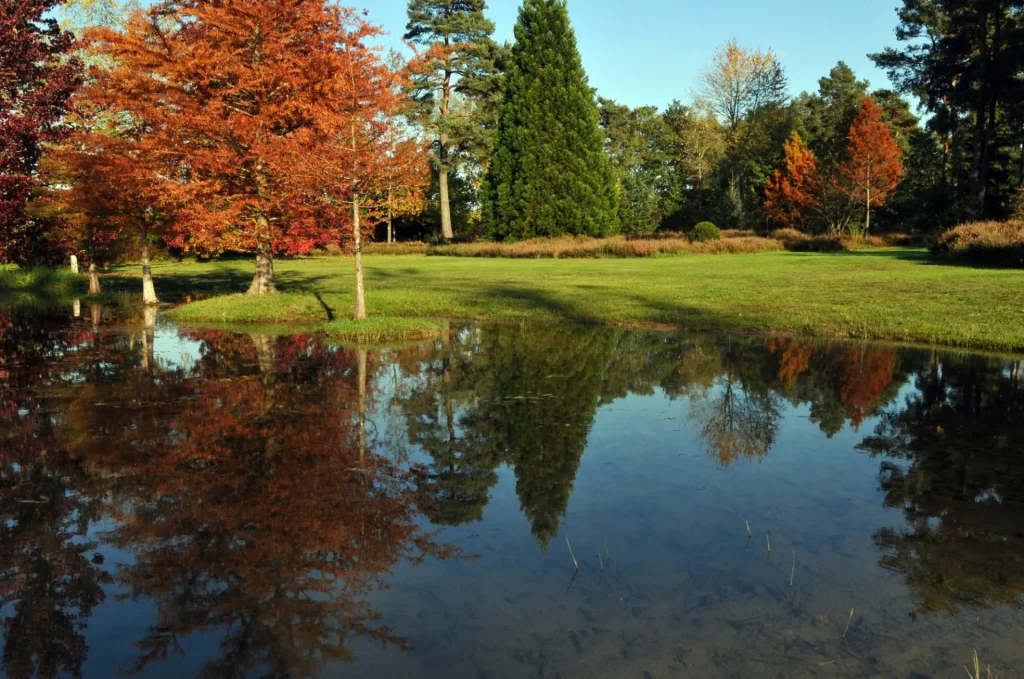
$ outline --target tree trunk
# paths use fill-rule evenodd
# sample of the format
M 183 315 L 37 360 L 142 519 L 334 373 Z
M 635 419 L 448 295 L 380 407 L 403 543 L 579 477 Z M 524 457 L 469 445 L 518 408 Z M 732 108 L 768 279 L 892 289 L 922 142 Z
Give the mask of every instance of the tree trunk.
M 440 203 L 442 240 L 449 241 L 453 239 L 453 231 L 451 219 L 450 201 L 449 194 L 449 179 L 447 169 L 442 165 L 439 171 Z M 443 145 L 440 155 L 443 164 L 446 154 Z
M 438 159 L 439 163 L 439 184 L 442 239 L 449 242 L 453 237 L 449 192 L 448 143 L 448 136 L 446 132 L 442 132 L 439 139 Z M 446 70 L 442 88 L 442 94 L 440 110 L 441 117 L 446 119 L 448 115 L 450 106 L 452 89 L 452 72 Z M 446 35 L 445 42 L 447 47 L 448 39 Z
M 392 192 L 389 187 L 388 198 L 387 221 L 387 242 L 389 245 L 393 243 L 393 220 L 392 197 Z
M 70 272 L 74 275 L 79 275 L 79 266 L 78 259 L 76 255 L 70 255 Z
M 355 261 L 356 283 L 355 320 L 362 320 L 366 318 L 366 307 L 361 245 L 360 202 L 360 198 L 358 193 L 354 193 L 353 198 L 353 228 Z
M 871 191 L 869 186 L 866 192 L 866 216 L 864 232 L 864 237 L 868 237 L 867 236 L 870 230 L 871 214 Z
M 89 294 L 101 294 L 101 286 L 98 274 L 98 270 L 95 262 L 90 259 L 89 268 Z
M 151 307 L 159 305 L 159 300 L 155 292 L 155 288 L 153 280 L 151 264 L 149 255 L 148 236 L 146 229 L 143 229 L 140 238 L 140 253 L 142 266 L 143 288 L 143 304 L 147 307 Z
M 273 252 L 270 243 L 262 243 L 257 247 L 256 262 L 256 268 L 254 278 L 248 291 L 248 295 L 255 296 L 260 296 L 277 292 L 274 280 L 274 275 Z

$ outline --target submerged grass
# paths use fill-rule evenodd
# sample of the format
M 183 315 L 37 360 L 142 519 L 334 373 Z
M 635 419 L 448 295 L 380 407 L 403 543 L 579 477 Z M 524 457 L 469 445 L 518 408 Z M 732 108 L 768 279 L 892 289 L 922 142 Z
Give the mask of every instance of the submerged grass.
M 422 340 L 440 336 L 443 329 L 443 322 L 429 319 L 391 317 L 370 317 L 362 321 L 357 321 L 350 319 L 337 320 L 327 323 L 322 330 L 329 336 L 342 340 L 354 341 L 360 344 L 371 344 L 401 340 Z
M 552 260 L 366 256 L 365 261 L 370 316 L 418 318 L 541 318 L 624 325 L 648 325 L 703 329 L 737 329 L 809 335 L 893 340 L 995 350 L 1024 350 L 1024 271 L 937 264 L 925 249 L 887 249 L 826 253 L 767 252 L 723 257 L 701 255 L 634 259 Z M 234 295 L 189 304 L 172 312 L 174 320 L 195 325 L 208 322 L 264 323 L 327 322 L 351 317 L 354 306 L 351 258 L 280 260 L 277 265 L 280 295 L 260 299 Z M 208 263 L 159 264 L 155 268 L 158 292 L 173 291 L 201 296 L 218 295 L 246 289 L 253 265 L 245 260 Z M 136 290 L 138 273 L 134 267 L 106 280 Z

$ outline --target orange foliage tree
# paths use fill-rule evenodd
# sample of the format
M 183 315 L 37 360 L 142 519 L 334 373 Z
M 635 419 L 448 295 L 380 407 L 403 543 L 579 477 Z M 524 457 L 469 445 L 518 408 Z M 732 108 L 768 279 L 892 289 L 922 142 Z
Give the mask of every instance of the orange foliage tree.
M 903 166 L 901 162 L 901 151 L 889 127 L 882 119 L 883 111 L 870 97 L 863 97 L 861 108 L 851 127 L 847 151 L 848 159 L 839 167 L 847 188 L 853 200 L 862 201 L 865 207 L 865 233 L 869 232 L 872 207 L 884 205 L 889 196 L 898 187 L 903 175 Z
M 151 306 L 158 304 L 150 264 L 149 235 L 161 235 L 164 221 L 154 208 L 161 186 L 159 169 L 147 165 L 137 143 L 143 133 L 130 117 L 109 113 L 106 107 L 93 105 L 83 98 L 77 102 L 75 114 L 68 119 L 73 129 L 64 143 L 52 149 L 45 159 L 65 188 L 54 192 L 66 222 L 89 261 L 90 293 L 100 293 L 97 263 L 115 258 L 118 253 L 134 249 L 128 241 L 136 238 L 142 267 L 144 305 Z
M 383 34 L 381 28 L 368 22 L 353 9 L 338 9 L 339 30 L 335 36 L 336 46 L 332 77 L 326 84 L 325 98 L 312 113 L 313 124 L 292 136 L 292 156 L 302 164 L 292 177 L 301 184 L 311 184 L 316 197 L 330 209 L 346 208 L 349 216 L 342 221 L 350 225 L 355 260 L 356 288 L 355 319 L 366 317 L 361 247 L 364 211 L 379 218 L 387 209 L 387 195 L 394 195 L 397 186 L 423 186 L 428 168 L 426 148 L 400 127 L 400 116 L 408 110 L 409 101 L 403 89 L 407 82 L 405 72 L 389 65 L 382 57 L 381 49 L 367 43 Z M 306 154 L 309 148 L 323 149 L 311 157 Z
M 784 145 L 785 153 L 784 167 L 774 171 L 765 190 L 766 198 L 765 208 L 770 218 L 786 227 L 798 229 L 807 225 L 819 204 L 820 181 L 817 164 L 814 156 L 795 131 L 789 141 Z
M 146 132 L 139 141 L 143 173 L 161 166 L 160 207 L 172 216 L 168 241 L 183 250 L 212 254 L 224 251 L 256 252 L 256 272 L 249 294 L 274 292 L 273 261 L 275 253 L 303 252 L 326 242 L 331 217 L 309 199 L 316 187 L 295 185 L 295 177 L 309 176 L 295 165 L 324 153 L 324 149 L 308 148 L 301 154 L 293 153 L 296 133 L 314 126 L 332 102 L 339 47 L 350 39 L 342 24 L 342 11 L 321 0 L 281 0 L 269 3 L 246 0 L 167 0 L 130 16 L 122 30 L 99 28 L 87 33 L 94 55 L 110 67 L 98 70 L 86 97 L 130 118 Z

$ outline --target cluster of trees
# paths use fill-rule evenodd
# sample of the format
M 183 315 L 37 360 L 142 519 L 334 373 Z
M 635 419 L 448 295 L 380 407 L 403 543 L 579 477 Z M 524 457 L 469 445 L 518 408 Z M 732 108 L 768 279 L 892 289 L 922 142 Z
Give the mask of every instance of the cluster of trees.
M 4 75 L 0 103 L 9 114 L 0 119 L 0 259 L 44 263 L 76 252 L 95 264 L 130 255 L 143 259 L 148 304 L 156 301 L 146 264 L 153 241 L 203 257 L 238 251 L 256 255 L 252 294 L 273 292 L 273 257 L 334 245 L 356 253 L 356 281 L 361 280 L 360 244 L 372 231 L 416 237 L 519 239 L 533 236 L 643 234 L 659 229 L 687 229 L 699 221 L 759 230 L 785 226 L 814 231 L 863 231 L 878 223 L 885 227 L 935 229 L 974 217 L 997 218 L 1011 214 L 1024 180 L 1023 2 L 1017 1 L 904 0 L 896 35 L 903 44 L 872 57 L 890 74 L 896 90 L 872 90 L 841 61 L 820 83 L 818 91 L 793 97 L 778 55 L 728 42 L 712 57 L 692 93 L 693 104 L 631 108 L 597 96 L 587 81 L 564 0 L 523 0 L 512 45 L 496 44 L 484 0 L 410 0 L 405 38 L 416 51 L 410 60 L 375 47 L 382 30 L 360 13 L 325 0 L 283 2 L 162 0 L 143 9 L 113 0 L 73 0 L 63 11 L 75 21 L 77 37 L 53 20 L 58 0 L 0 0 L 6 19 L 0 26 Z M 922 120 L 905 96 L 913 96 L 926 114 Z

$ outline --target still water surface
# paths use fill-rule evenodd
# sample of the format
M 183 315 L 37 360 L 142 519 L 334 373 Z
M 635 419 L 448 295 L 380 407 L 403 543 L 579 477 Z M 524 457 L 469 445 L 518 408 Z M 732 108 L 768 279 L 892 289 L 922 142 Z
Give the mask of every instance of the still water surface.
M 126 322 L 84 305 L 80 318 L 61 312 L 0 313 L 0 674 L 9 677 L 468 677 L 961 677 L 974 648 L 1000 677 L 1022 677 L 1021 610 L 1024 576 L 1024 384 L 1021 361 L 946 351 L 761 337 L 709 336 L 553 325 L 455 325 L 436 341 L 387 349 L 355 350 L 309 335 L 285 337 L 191 330 Z

